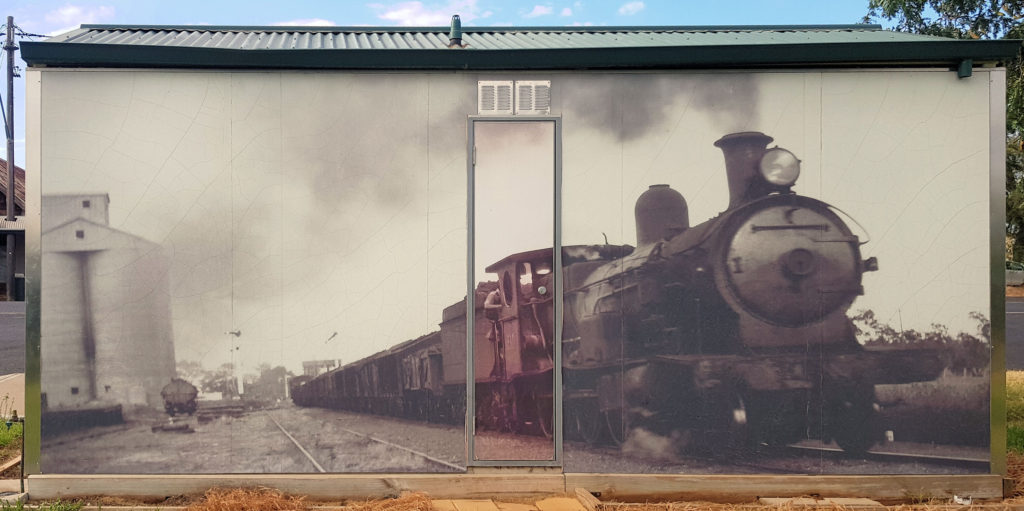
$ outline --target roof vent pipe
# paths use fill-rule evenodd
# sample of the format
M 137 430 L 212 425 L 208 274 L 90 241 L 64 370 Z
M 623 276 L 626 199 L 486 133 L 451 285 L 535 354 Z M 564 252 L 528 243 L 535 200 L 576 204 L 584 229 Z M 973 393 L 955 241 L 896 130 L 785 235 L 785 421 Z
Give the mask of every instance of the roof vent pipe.
M 449 36 L 449 48 L 463 48 L 461 22 L 459 15 L 452 15 Z

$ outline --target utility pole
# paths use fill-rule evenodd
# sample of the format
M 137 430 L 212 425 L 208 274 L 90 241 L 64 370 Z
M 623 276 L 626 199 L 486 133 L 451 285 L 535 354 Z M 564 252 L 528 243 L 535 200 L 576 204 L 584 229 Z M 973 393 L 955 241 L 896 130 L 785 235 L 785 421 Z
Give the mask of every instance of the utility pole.
M 15 218 L 15 174 L 14 139 L 14 104 L 13 100 L 14 88 L 14 56 L 17 49 L 14 38 L 14 21 L 13 16 L 8 16 L 6 26 L 6 39 L 4 47 L 7 61 L 7 94 L 6 98 L 7 154 L 7 175 L 6 218 L 8 222 L 13 222 Z M 15 236 L 13 232 L 9 232 L 6 236 L 6 265 L 7 269 L 6 282 L 7 295 L 9 300 L 16 299 L 15 286 Z

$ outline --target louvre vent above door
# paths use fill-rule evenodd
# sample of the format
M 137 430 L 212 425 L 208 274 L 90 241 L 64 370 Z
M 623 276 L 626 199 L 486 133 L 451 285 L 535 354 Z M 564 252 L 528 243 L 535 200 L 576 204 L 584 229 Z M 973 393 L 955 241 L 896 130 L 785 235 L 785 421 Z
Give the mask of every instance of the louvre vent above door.
M 516 81 L 516 103 L 515 114 L 549 114 L 551 108 L 550 81 Z
M 513 81 L 478 81 L 478 114 L 498 114 L 509 115 L 513 113 Z

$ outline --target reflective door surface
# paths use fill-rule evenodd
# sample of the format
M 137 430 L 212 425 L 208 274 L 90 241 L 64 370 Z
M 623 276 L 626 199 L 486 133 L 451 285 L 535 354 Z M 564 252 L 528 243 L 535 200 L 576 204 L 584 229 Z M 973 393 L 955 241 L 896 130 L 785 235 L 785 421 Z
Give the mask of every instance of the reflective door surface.
M 474 331 L 475 431 L 472 439 L 474 460 L 555 460 L 553 401 L 555 345 L 554 310 L 554 269 L 555 121 L 473 121 L 474 268 L 473 273 L 476 319 Z

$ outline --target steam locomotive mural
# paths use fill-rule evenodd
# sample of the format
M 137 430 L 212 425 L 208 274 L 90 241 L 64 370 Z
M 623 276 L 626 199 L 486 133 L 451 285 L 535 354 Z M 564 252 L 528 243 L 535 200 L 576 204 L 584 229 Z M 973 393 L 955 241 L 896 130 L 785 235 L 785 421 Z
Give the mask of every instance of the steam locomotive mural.
M 859 239 L 831 205 L 790 191 L 800 174 L 800 161 L 789 150 L 768 146 L 774 139 L 758 132 L 727 134 L 714 144 L 724 152 L 730 198 L 727 210 L 707 221 L 690 227 L 684 196 L 665 185 L 652 185 L 636 202 L 637 245 L 562 246 L 562 353 L 564 421 L 566 437 L 590 443 L 622 444 L 638 429 L 683 440 L 682 444 L 713 449 L 789 443 L 805 437 L 833 441 L 849 452 L 864 452 L 883 434 L 875 423 L 874 385 L 934 380 L 942 370 L 939 359 L 919 350 L 868 350 L 858 343 L 847 310 L 863 291 L 861 275 L 879 268 L 875 258 L 862 259 Z M 476 371 L 476 427 L 551 436 L 553 420 L 554 319 L 551 248 L 510 255 L 486 269 L 499 277 L 476 288 L 474 344 L 477 357 L 485 357 L 491 371 Z M 441 329 L 318 377 L 292 390 L 298 405 L 328 407 L 458 423 L 464 418 L 466 303 L 459 302 L 445 309 Z

